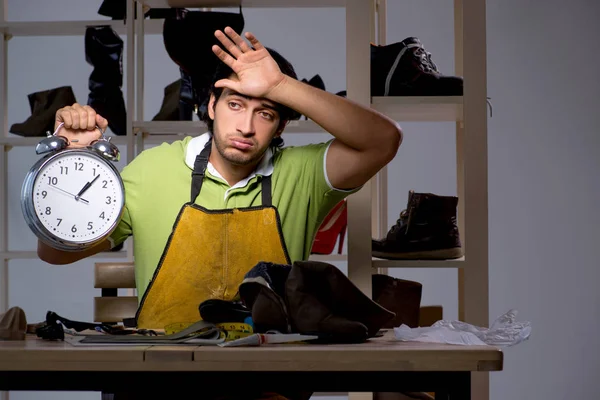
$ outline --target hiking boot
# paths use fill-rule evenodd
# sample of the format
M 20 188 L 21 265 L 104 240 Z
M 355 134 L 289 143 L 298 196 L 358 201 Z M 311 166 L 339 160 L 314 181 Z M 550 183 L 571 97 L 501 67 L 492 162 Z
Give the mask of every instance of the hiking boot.
M 440 196 L 430 193 L 415 193 L 412 189 L 409 193 L 407 209 L 403 210 L 396 224 L 390 229 L 385 238 L 378 240 L 372 239 L 372 253 L 374 257 L 386 259 L 455 259 L 463 255 L 456 218 L 456 210 L 459 198 L 452 196 Z
M 424 49 L 419 39 L 415 37 L 409 37 L 402 41 L 388 45 L 377 45 L 371 44 L 371 96 L 463 96 L 463 81 L 462 77 L 442 75 L 431 58 L 431 54 Z

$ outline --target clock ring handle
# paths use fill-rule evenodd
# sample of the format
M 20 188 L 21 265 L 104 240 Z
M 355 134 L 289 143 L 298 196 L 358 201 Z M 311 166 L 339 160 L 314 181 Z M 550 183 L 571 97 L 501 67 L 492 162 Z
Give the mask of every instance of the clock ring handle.
M 96 127 L 100 132 L 101 136 L 99 139 L 92 141 L 88 147 L 96 151 L 105 158 L 111 161 L 116 162 L 120 160 L 120 154 L 119 150 L 117 146 L 111 142 L 111 137 L 105 135 L 101 128 L 97 124 Z
M 64 149 L 69 146 L 70 143 L 68 138 L 64 136 L 57 134 L 60 129 L 65 123 L 60 123 L 56 129 L 53 133 L 49 131 L 47 133 L 47 137 L 43 139 L 37 144 L 36 149 L 36 154 L 42 154 L 47 153 L 53 151 L 59 151 Z

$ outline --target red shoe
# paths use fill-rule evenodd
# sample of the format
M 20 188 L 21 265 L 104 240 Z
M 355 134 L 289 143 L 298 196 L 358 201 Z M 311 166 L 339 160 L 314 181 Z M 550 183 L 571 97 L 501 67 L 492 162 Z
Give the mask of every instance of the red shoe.
M 343 244 L 347 225 L 347 203 L 345 198 L 335 206 L 324 219 L 315 237 L 311 251 L 311 254 L 331 254 L 339 237 L 338 254 L 342 253 Z

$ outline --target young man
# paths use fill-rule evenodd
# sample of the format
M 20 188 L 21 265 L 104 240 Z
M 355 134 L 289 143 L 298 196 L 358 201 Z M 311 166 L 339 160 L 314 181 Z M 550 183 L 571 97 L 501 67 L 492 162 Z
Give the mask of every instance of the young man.
M 244 34 L 251 45 L 230 28 L 214 33 L 227 52 L 217 45 L 212 50 L 223 63 L 216 76 L 209 102 L 207 121 L 210 132 L 144 151 L 123 169 L 122 176 L 126 190 L 126 209 L 119 225 L 109 238 L 94 248 L 76 253 L 61 252 L 39 242 L 38 253 L 41 259 L 52 264 L 71 263 L 112 247 L 133 235 L 137 287 L 141 305 L 137 320 L 139 327 L 162 328 L 169 322 L 196 321 L 199 301 L 208 298 L 232 299 L 245 273 L 258 261 L 288 263 L 309 258 L 313 239 L 324 217 L 341 200 L 358 189 L 394 158 L 402 139 L 402 133 L 397 123 L 382 115 L 342 97 L 315 88 L 298 80 L 292 66 L 275 51 L 266 49 L 251 33 Z M 98 137 L 96 126 L 106 130 L 108 121 L 88 106 L 75 104 L 57 111 L 55 124 L 65 123 L 59 134 L 77 139 L 80 146 Z M 276 146 L 286 125 L 293 113 L 305 115 L 333 135 L 334 139 L 325 143 L 283 148 Z M 175 298 L 169 306 L 164 303 L 164 297 Z

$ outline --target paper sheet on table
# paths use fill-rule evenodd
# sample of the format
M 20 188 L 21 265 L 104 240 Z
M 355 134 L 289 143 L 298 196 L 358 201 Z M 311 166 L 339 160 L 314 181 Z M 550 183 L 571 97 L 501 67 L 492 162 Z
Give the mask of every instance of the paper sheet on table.
M 495 320 L 490 328 L 479 327 L 460 321 L 439 320 L 430 327 L 411 328 L 404 324 L 399 327 L 394 328 L 395 337 L 399 340 L 462 345 L 478 345 L 511 346 L 515 345 L 529 338 L 531 331 L 531 323 L 527 321 L 523 322 L 516 322 L 517 310 L 509 310 L 508 312 L 500 316 Z
M 260 346 L 266 344 L 277 344 L 299 342 L 308 341 L 318 339 L 318 336 L 292 333 L 293 334 L 269 333 L 256 333 L 243 338 L 219 344 L 219 346 L 224 347 L 249 346 Z

